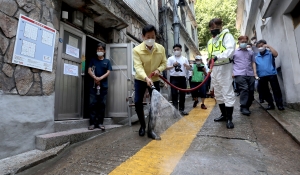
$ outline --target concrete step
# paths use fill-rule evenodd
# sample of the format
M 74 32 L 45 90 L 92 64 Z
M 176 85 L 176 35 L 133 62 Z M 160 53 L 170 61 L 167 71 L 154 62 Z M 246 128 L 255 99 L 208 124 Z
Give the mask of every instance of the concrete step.
M 36 149 L 43 150 L 47 150 L 64 144 L 69 142 L 71 144 L 79 142 L 104 133 L 108 130 L 118 127 L 124 126 L 122 125 L 105 125 L 106 129 L 105 131 L 99 130 L 101 129 L 88 130 L 87 127 L 78 129 L 72 129 L 67 131 L 63 131 L 52 133 L 41 135 L 36 136 L 36 140 L 35 141 L 36 145 Z
M 55 121 L 54 126 L 54 128 L 55 132 L 66 131 L 73 129 L 86 128 L 88 128 L 89 124 L 89 119 L 81 119 L 79 120 L 71 120 L 59 121 Z M 104 125 L 110 125 L 114 124 L 112 118 L 104 118 Z

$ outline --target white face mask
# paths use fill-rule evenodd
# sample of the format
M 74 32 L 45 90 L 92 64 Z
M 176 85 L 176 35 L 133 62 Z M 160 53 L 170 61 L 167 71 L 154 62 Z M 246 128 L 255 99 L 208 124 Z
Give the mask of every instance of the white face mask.
M 154 39 L 146 39 L 148 40 L 144 40 L 144 42 L 147 46 L 151 46 L 150 47 L 154 45 L 155 41 Z
M 252 51 L 252 48 L 247 48 L 248 51 Z
M 196 61 L 196 64 L 201 64 L 201 62 L 200 61 Z
M 265 47 L 261 47 L 259 48 L 258 49 L 259 52 L 264 52 L 266 48 Z
M 103 56 L 104 54 L 104 52 L 97 52 L 98 57 L 99 56 Z
M 174 51 L 174 55 L 176 56 L 180 56 L 181 55 L 181 51 Z

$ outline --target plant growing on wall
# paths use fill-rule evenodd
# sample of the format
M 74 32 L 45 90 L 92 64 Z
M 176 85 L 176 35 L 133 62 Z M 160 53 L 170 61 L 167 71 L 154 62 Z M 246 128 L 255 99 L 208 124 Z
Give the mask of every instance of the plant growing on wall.
M 206 45 L 211 36 L 210 32 L 208 28 L 208 24 L 210 20 L 217 17 L 222 19 L 223 21 L 223 29 L 224 29 L 228 28 L 235 38 L 237 38 L 239 34 L 239 32 L 236 28 L 236 18 L 237 4 L 237 0 L 197 0 L 197 2 L 195 8 L 196 19 L 198 26 L 199 51 L 200 50 L 206 49 Z

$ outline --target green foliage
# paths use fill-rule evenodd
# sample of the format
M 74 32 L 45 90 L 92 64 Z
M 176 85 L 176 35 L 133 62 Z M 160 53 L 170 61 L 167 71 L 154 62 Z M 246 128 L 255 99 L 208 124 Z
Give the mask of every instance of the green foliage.
M 211 35 L 208 26 L 209 21 L 214 18 L 221 18 L 223 22 L 223 29 L 224 29 L 228 28 L 231 33 L 236 39 L 238 37 L 239 33 L 236 28 L 236 18 L 237 4 L 237 0 L 197 0 L 196 7 L 195 6 L 196 20 L 198 25 L 198 29 L 199 49 L 201 50 L 205 48 L 207 43 L 211 37 Z

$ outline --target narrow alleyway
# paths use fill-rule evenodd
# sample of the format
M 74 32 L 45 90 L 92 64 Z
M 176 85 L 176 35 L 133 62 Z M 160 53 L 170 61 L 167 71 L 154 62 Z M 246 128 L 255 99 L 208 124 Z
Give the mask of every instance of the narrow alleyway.
M 208 110 L 204 111 L 198 107 L 190 111 L 190 115 L 183 118 L 172 126 L 162 136 L 162 141 L 153 141 L 145 137 L 138 137 L 139 124 L 134 124 L 132 127 L 126 126 L 109 131 L 105 134 L 84 142 L 71 146 L 55 158 L 49 161 L 32 168 L 19 174 L 26 175 L 33 174 L 40 175 L 44 174 L 51 175 L 79 175 L 108 174 L 162 174 L 187 175 L 210 174 L 216 175 L 221 174 L 294 174 L 292 175 L 300 174 L 300 147 L 264 109 L 256 102 L 253 103 L 251 116 L 244 116 L 240 114 L 237 100 L 234 113 L 234 120 L 235 128 L 231 130 L 226 129 L 225 123 L 214 123 L 212 119 L 220 115 L 219 110 L 213 99 L 207 99 Z

